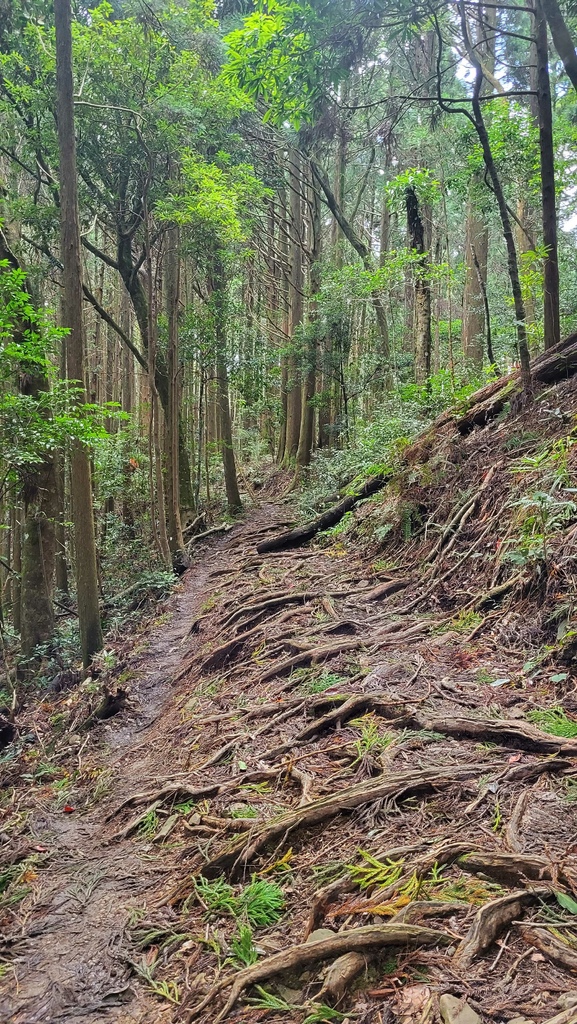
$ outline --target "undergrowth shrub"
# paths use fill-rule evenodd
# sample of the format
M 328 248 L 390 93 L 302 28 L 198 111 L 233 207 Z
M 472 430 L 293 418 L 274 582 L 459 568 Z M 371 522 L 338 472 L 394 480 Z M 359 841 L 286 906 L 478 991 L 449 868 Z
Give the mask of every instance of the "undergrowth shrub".
M 398 465 L 404 448 L 444 409 L 451 406 L 463 406 L 468 396 L 492 378 L 492 372 L 488 371 L 481 375 L 469 375 L 468 381 L 453 380 L 449 370 L 443 369 L 431 377 L 427 385 L 402 384 L 394 395 L 383 401 L 378 412 L 370 419 L 358 419 L 349 425 L 349 440 L 347 444 L 345 432 L 336 439 L 340 447 L 316 450 L 313 454 L 307 480 L 298 500 L 303 518 L 313 516 L 325 503 L 337 501 L 340 490 L 352 482 L 362 482 L 368 477 Z

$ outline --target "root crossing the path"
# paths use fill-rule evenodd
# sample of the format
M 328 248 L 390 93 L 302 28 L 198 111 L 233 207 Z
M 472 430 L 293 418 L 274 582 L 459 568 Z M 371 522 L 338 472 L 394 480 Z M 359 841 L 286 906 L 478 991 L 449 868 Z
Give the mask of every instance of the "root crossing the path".
M 2 862 L 20 878 L 20 894 L 3 906 L 1 1019 L 14 1023 L 115 1024 L 283 1022 L 358 1020 L 409 1024 L 435 1024 L 448 993 L 483 1021 L 505 1021 L 521 1016 L 539 1023 L 565 1011 L 560 999 L 573 985 L 577 907 L 576 804 L 570 798 L 577 739 L 543 731 L 528 687 L 511 688 L 511 680 L 521 679 L 527 652 L 504 644 L 502 631 L 522 590 L 495 581 L 491 609 L 484 617 L 472 613 L 482 581 L 462 591 L 450 611 L 440 602 L 451 556 L 460 565 L 475 548 L 470 519 L 483 509 L 484 491 L 478 488 L 430 541 L 421 567 L 383 569 L 361 546 L 351 546 L 344 561 L 336 544 L 255 554 L 254 537 L 277 533 L 287 520 L 287 506 L 263 504 L 226 534 L 207 536 L 158 622 L 137 639 L 116 683 L 127 690 L 127 707 L 108 721 L 44 747 L 45 773 L 55 749 L 66 772 L 62 798 L 52 784 L 14 775 Z M 58 709 L 76 700 L 63 693 Z

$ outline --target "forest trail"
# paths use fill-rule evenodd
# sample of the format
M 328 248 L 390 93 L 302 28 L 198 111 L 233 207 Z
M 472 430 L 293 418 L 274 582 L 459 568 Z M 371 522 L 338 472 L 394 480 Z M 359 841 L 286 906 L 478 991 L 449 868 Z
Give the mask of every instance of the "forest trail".
M 239 1024 L 342 1020 L 330 1005 L 353 1008 L 349 1019 L 373 1024 L 437 1022 L 445 998 L 470 1010 L 469 1022 L 548 1021 L 567 1009 L 577 955 L 562 939 L 569 929 L 553 894 L 573 890 L 577 879 L 577 803 L 566 798 L 577 754 L 577 740 L 543 733 L 525 719 L 536 698 L 532 689 L 520 683 L 531 630 L 524 612 L 511 605 L 479 616 L 470 613 L 477 582 L 470 576 L 450 612 L 429 592 L 422 564 L 374 558 L 362 544 L 344 547 L 337 532 L 323 545 L 258 556 L 255 543 L 290 524 L 288 506 L 262 503 L 225 537 L 207 542 L 170 605 L 171 619 L 153 630 L 144 650 L 132 656 L 139 683 L 132 692 L 133 709 L 109 721 L 84 750 L 74 814 L 55 810 L 52 793 L 33 813 L 32 845 L 48 851 L 26 898 L 13 912 L 12 967 L 3 979 L 2 1018 L 14 1023 L 117 1024 L 231 1020 Z M 246 897 L 251 881 L 280 886 L 283 906 L 252 917 Z M 85 782 L 104 769 L 112 773 L 104 799 Z M 495 493 L 487 493 L 480 504 L 479 522 L 495 511 Z M 242 921 L 250 923 L 248 950 L 237 953 Z M 559 925 L 556 939 L 546 930 L 547 922 Z M 338 962 L 336 974 L 322 965 Z
M 170 869 L 154 863 L 149 851 L 130 841 L 111 844 L 106 833 L 110 803 L 124 800 L 159 779 L 171 779 L 172 765 L 167 761 L 163 719 L 173 701 L 170 682 L 191 646 L 190 625 L 206 599 L 208 579 L 219 564 L 226 565 L 228 548 L 238 541 L 229 535 L 224 540 L 214 539 L 170 601 L 161 625 L 155 627 L 139 652 L 131 655 L 131 665 L 137 680 L 131 695 L 132 711 L 110 720 L 89 760 L 95 775 L 105 766 L 110 792 L 104 803 L 97 803 L 86 813 L 62 813 L 47 805 L 35 812 L 32 830 L 34 845 L 49 852 L 49 865 L 41 872 L 23 922 L 24 939 L 15 941 L 14 971 L 4 981 L 0 1007 L 0 1019 L 16 1024 L 56 1021 L 90 1024 L 102 1020 L 120 1023 L 158 1021 L 158 1003 L 142 986 L 132 985 L 123 950 L 124 934 L 133 908 L 144 904 Z M 176 751 L 173 765 L 179 767 Z

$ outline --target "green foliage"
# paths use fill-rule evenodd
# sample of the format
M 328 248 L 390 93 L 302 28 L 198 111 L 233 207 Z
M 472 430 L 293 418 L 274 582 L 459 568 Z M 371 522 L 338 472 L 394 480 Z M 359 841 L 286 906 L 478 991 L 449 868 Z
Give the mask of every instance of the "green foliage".
M 196 891 L 201 902 L 209 914 L 227 913 L 236 918 L 245 919 L 251 927 L 264 927 L 276 923 L 283 914 L 285 903 L 282 888 L 275 883 L 254 876 L 250 884 L 237 895 L 232 887 L 221 878 L 210 881 L 200 876 L 194 880 Z
M 154 837 L 160 826 L 160 819 L 155 811 L 149 811 L 143 818 L 138 827 L 138 835 L 142 838 L 150 839 Z
M 359 855 L 363 858 L 364 863 L 357 865 L 347 865 L 347 870 L 351 878 L 363 890 L 376 886 L 385 887 L 391 885 L 399 879 L 403 872 L 404 860 L 395 861 L 389 860 L 383 862 L 366 851 L 358 850 Z
M 416 168 L 412 167 L 401 172 L 388 182 L 384 188 L 389 206 L 397 212 L 404 211 L 406 193 L 408 189 L 414 190 L 420 203 L 432 204 L 440 199 L 441 185 L 432 172 L 427 168 Z
M 258 997 L 251 997 L 247 1000 L 249 1004 L 255 1007 L 274 1011 L 289 1012 L 295 1009 L 287 1001 L 269 992 L 259 985 L 255 985 L 255 991 L 259 993 Z
M 196 891 L 202 904 L 210 914 L 228 913 L 236 916 L 238 912 L 238 902 L 233 887 L 224 881 L 223 877 L 210 881 L 201 875 L 193 880 Z
M 573 501 L 563 501 L 544 491 L 536 491 L 524 496 L 513 504 L 520 510 L 521 526 L 522 532 L 512 540 L 510 549 L 503 555 L 504 559 L 520 565 L 540 560 L 547 562 L 549 555 L 549 545 L 552 534 L 563 529 L 577 517 L 577 504 Z
M 245 915 L 250 925 L 254 927 L 262 927 L 271 925 L 277 922 L 284 912 L 285 902 L 283 892 L 280 886 L 267 880 L 254 877 L 251 883 L 242 890 L 238 898 L 238 903 L 241 913 Z
M 347 682 L 347 678 L 336 673 L 326 672 L 321 672 L 320 675 L 309 675 L 308 670 L 305 677 L 298 687 L 299 692 L 312 695 L 322 693 L 330 688 L 342 687 Z
M 346 1015 L 330 1006 L 323 1004 L 319 1004 L 307 1014 L 302 1023 L 303 1024 L 335 1024 L 346 1019 Z
M 559 737 L 570 738 L 577 737 L 577 721 L 568 717 L 563 708 L 559 706 L 555 706 L 548 709 L 536 709 L 527 713 L 527 719 L 538 727 L 543 731 Z
M 119 415 L 114 405 L 102 407 L 77 401 L 84 391 L 73 383 L 58 379 L 52 358 L 56 354 L 66 332 L 54 326 L 49 313 L 34 306 L 26 289 L 26 275 L 20 270 L 11 268 L 7 261 L 0 261 L 0 447 L 5 468 L 2 488 L 17 485 L 23 473 L 35 467 L 59 449 L 66 449 L 75 439 L 91 446 L 106 435 L 104 423 L 106 417 Z
M 394 734 L 381 734 L 379 730 L 379 725 L 374 715 L 371 713 L 364 716 L 360 719 L 351 720 L 350 726 L 361 730 L 361 736 L 354 743 L 357 755 L 352 765 L 358 763 L 365 755 L 374 754 L 385 750 L 395 742 L 395 738 Z
M 258 953 L 254 946 L 252 929 L 247 925 L 240 923 L 238 929 L 238 931 L 232 939 L 230 945 L 232 956 L 241 966 L 249 967 L 257 961 L 258 957 Z

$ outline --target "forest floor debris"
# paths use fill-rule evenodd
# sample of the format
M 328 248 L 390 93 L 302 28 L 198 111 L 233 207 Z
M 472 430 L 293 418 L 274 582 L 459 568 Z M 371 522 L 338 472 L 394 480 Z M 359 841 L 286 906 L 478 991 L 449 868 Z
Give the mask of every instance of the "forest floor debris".
M 22 721 L 3 765 L 0 974 L 2 1017 L 16 1024 L 52 1021 L 152 1024 L 185 1021 L 287 1024 L 418 1024 L 574 1020 L 575 1007 L 561 1002 L 574 991 L 577 966 L 577 707 L 573 662 L 577 535 L 565 492 L 577 483 L 577 449 L 571 424 L 577 411 L 576 386 L 567 381 L 529 412 L 426 445 L 392 485 L 358 507 L 345 532 L 335 527 L 307 548 L 255 554 L 255 540 L 287 525 L 287 505 L 266 499 L 232 530 L 205 538 L 165 614 L 131 655 L 122 647 L 122 673 L 83 695 L 86 685 L 45 695 L 35 733 Z M 124 710 L 86 732 L 86 699 L 99 708 L 105 689 L 124 700 Z

